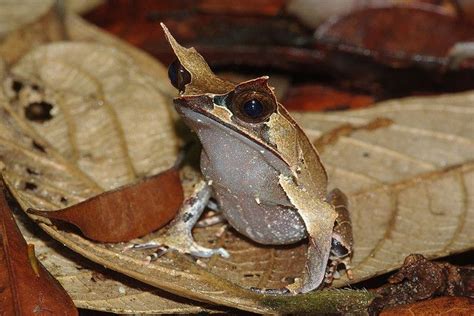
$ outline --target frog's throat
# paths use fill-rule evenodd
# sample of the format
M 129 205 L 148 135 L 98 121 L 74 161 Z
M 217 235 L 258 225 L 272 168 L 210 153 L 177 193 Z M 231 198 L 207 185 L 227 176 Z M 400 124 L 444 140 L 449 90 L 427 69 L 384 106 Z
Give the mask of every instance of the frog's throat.
M 245 139 L 252 144 L 256 144 L 269 152 L 280 160 L 291 170 L 291 166 L 289 164 L 279 153 L 277 149 L 249 134 L 242 132 L 241 130 L 217 117 L 210 115 L 204 110 L 197 107 L 192 107 L 192 108 L 185 106 L 176 106 L 177 109 L 187 123 L 187 125 L 195 131 L 199 136 L 198 125 L 201 124 L 206 124 L 203 122 L 211 123 L 217 126 L 222 129 L 226 129 L 232 131 L 236 133 L 241 137 Z

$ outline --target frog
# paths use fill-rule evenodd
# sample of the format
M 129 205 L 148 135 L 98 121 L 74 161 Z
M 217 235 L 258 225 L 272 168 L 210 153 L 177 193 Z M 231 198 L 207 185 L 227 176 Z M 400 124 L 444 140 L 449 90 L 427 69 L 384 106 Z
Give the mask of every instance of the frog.
M 305 293 L 321 287 L 331 282 L 341 263 L 349 275 L 353 240 L 347 198 L 341 190 L 335 189 L 328 193 L 328 177 L 317 151 L 304 132 L 278 100 L 268 82 L 269 76 L 264 76 L 236 84 L 215 75 L 201 55 L 193 48 L 185 48 L 178 43 L 163 23 L 162 26 L 167 39 L 176 56 L 176 61 L 170 65 L 168 72 L 171 83 L 179 90 L 179 96 L 174 99 L 174 106 L 186 125 L 195 132 L 202 146 L 200 161 L 200 167 L 203 179 L 196 184 L 192 196 L 185 200 L 175 219 L 169 225 L 166 233 L 142 246 L 164 246 L 198 257 L 209 257 L 216 254 L 227 258 L 230 254 L 223 248 L 210 249 L 195 243 L 191 232 L 212 197 L 223 217 L 237 232 L 259 244 L 272 246 L 291 245 L 307 239 L 308 247 L 305 269 L 302 279 L 286 287 L 293 293 Z

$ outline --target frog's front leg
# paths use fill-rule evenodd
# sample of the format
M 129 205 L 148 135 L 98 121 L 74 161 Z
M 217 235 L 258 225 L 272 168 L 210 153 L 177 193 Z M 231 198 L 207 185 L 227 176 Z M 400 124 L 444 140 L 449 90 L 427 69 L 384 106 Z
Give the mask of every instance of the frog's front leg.
M 343 265 L 349 279 L 352 279 L 352 272 L 349 265 L 351 261 L 353 241 L 352 228 L 348 206 L 348 202 L 347 198 L 343 192 L 336 188 L 329 193 L 327 198 L 327 202 L 333 205 L 336 211 L 337 215 L 333 231 L 331 248 L 325 281 L 327 283 L 331 283 L 334 278 L 338 275 L 337 269 L 339 265 Z
M 195 225 L 206 207 L 211 196 L 212 188 L 203 180 L 196 184 L 192 195 L 184 201 L 177 215 L 167 227 L 167 229 L 162 235 L 146 243 L 133 245 L 128 248 L 138 249 L 159 248 L 164 246 L 178 251 L 183 253 L 187 253 L 199 257 L 209 257 L 215 254 L 219 254 L 223 257 L 229 257 L 228 253 L 225 249 L 221 248 L 212 249 L 201 246 L 194 241 L 192 234 L 192 229 Z

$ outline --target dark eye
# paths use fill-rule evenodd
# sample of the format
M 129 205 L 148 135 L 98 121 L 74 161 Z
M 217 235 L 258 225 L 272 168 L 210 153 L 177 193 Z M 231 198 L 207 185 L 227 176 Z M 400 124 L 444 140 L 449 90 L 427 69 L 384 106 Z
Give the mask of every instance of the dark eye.
M 332 244 L 331 251 L 332 253 L 339 257 L 343 257 L 347 255 L 349 253 L 348 249 L 344 246 L 337 240 L 333 238 L 332 240 Z
M 258 100 L 255 99 L 251 99 L 243 104 L 243 110 L 248 117 L 256 118 L 262 115 L 264 108 L 263 104 Z
M 171 82 L 173 86 L 179 90 L 181 92 L 185 90 L 186 83 L 187 84 L 191 82 L 191 76 L 189 72 L 182 66 L 178 59 L 177 59 L 172 63 L 171 63 L 168 69 L 168 75 Z
M 231 110 L 237 118 L 243 121 L 251 123 L 258 123 L 263 121 L 269 117 L 276 109 L 276 104 L 272 96 L 260 92 L 254 91 L 245 91 L 233 96 L 232 101 Z

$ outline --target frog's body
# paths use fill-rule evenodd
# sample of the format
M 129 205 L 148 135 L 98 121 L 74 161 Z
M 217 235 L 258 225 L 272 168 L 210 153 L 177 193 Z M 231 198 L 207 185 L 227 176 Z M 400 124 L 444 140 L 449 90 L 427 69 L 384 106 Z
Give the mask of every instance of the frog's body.
M 175 106 L 187 125 L 195 131 L 202 143 L 201 170 L 206 181 L 200 184 L 194 198 L 187 200 L 177 218 L 173 221 L 166 237 L 161 242 L 181 251 L 200 256 L 209 256 L 215 253 L 228 256 L 224 249 L 207 249 L 196 244 L 192 238 L 191 229 L 207 203 L 212 191 L 226 219 L 239 232 L 258 243 L 270 245 L 282 245 L 294 243 L 309 237 L 307 267 L 302 285 L 294 290 L 304 292 L 317 288 L 326 277 L 326 268 L 332 274 L 340 262 L 347 264 L 350 259 L 352 243 L 352 235 L 347 212 L 347 202 L 341 191 L 334 191 L 327 201 L 327 175 L 316 151 L 304 133 L 277 100 L 265 76 L 236 85 L 215 76 L 200 55 L 192 49 L 185 49 L 178 44 L 165 28 L 165 32 L 179 60 L 170 69 L 170 79 L 182 91 L 181 96 L 175 99 Z
M 289 169 L 283 161 L 275 156 L 272 152 L 241 135 L 235 131 L 201 114 L 180 109 L 182 115 L 187 118 L 186 122 L 197 132 L 203 146 L 201 157 L 201 170 L 206 179 L 211 181 L 216 199 L 225 217 L 234 228 L 251 239 L 262 244 L 273 244 L 277 245 L 294 243 L 302 239 L 307 235 L 304 223 L 301 217 L 291 204 L 278 182 L 279 175 L 283 173 L 289 174 Z

